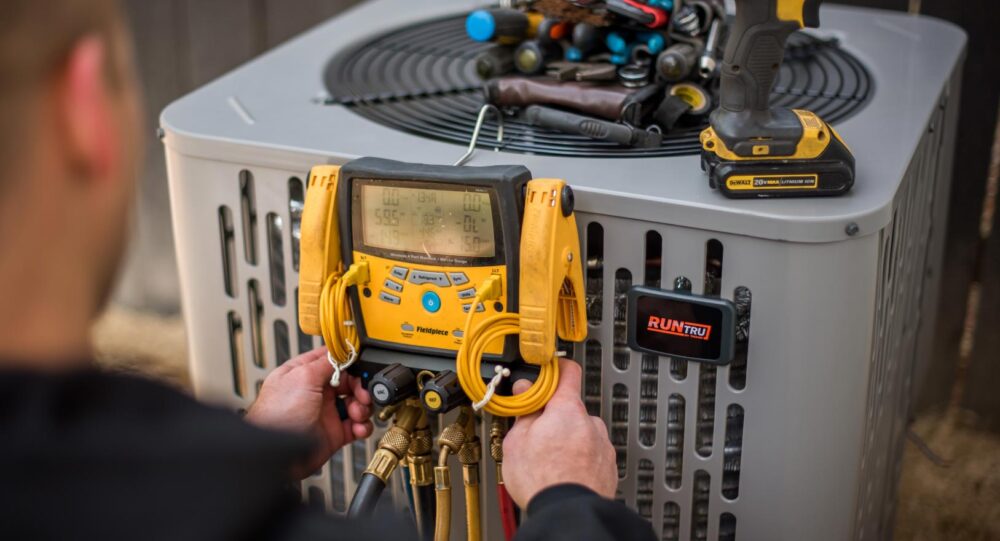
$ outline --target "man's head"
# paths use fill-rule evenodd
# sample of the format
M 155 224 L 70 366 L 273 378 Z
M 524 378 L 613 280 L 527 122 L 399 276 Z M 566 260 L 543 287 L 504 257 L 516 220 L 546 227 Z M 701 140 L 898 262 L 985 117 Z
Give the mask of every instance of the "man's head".
M 138 102 L 127 32 L 116 0 L 3 0 L 0 4 L 0 140 L 0 272 L 0 306 L 0 327 L 11 327 L 15 312 L 26 318 L 60 298 L 63 311 L 71 313 L 73 321 L 93 318 L 108 295 L 124 245 L 138 162 Z

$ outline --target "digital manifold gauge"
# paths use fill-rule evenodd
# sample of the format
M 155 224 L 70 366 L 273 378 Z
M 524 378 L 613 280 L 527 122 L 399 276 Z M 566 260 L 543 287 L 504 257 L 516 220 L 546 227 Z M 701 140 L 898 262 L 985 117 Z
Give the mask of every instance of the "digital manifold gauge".
M 356 261 L 369 262 L 370 282 L 352 296 L 357 312 L 361 313 L 359 330 L 363 344 L 414 352 L 453 356 L 461 343 L 463 325 L 467 312 L 517 312 L 518 275 L 524 190 L 532 175 L 524 166 L 464 167 L 418 165 L 371 159 L 353 161 L 341 169 L 338 195 L 342 245 L 345 267 Z M 476 286 L 492 275 L 501 278 L 502 299 L 489 304 L 475 303 Z M 513 361 L 517 354 L 517 336 L 509 336 L 506 343 L 493 343 L 486 353 Z
M 534 179 L 524 166 L 467 167 L 412 164 L 374 158 L 361 158 L 340 166 L 316 166 L 310 175 L 302 224 L 299 305 L 300 325 L 306 333 L 323 336 L 329 348 L 350 357 L 356 349 L 389 350 L 417 355 L 391 355 L 390 359 L 457 358 L 471 321 L 489 323 L 500 316 L 514 315 L 518 332 L 506 332 L 489 339 L 474 352 L 477 359 L 517 366 L 542 366 L 555 360 L 556 337 L 577 342 L 586 336 L 581 257 L 572 190 L 562 179 Z M 342 295 L 333 291 L 338 280 L 345 282 Z M 363 367 L 371 376 L 370 361 L 354 365 Z M 480 291 L 486 283 L 490 292 Z

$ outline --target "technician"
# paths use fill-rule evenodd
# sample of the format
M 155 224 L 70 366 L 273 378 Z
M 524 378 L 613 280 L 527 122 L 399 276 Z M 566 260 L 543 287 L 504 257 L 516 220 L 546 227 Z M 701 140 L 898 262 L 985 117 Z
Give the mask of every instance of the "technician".
M 245 419 L 198 403 L 182 393 L 146 379 L 96 370 L 87 334 L 111 289 L 127 236 L 140 141 L 139 104 L 128 36 L 115 0 L 3 0 L 0 4 L 0 390 L 0 539 L 166 540 L 311 539 L 407 539 L 413 527 L 384 521 L 368 523 L 341 521 L 300 505 L 291 486 L 315 471 L 344 445 L 372 434 L 370 397 L 354 378 L 346 378 L 338 390 L 327 386 L 332 370 L 319 350 L 293 358 L 269 375 Z M 543 412 L 518 419 L 505 441 L 504 477 L 513 499 L 527 511 L 518 540 L 654 539 L 649 524 L 612 499 L 617 482 L 614 452 L 602 421 L 588 416 L 580 398 L 580 371 L 575 363 L 563 361 L 560 388 Z M 348 418 L 342 422 L 333 402 L 336 394 L 346 394 Z

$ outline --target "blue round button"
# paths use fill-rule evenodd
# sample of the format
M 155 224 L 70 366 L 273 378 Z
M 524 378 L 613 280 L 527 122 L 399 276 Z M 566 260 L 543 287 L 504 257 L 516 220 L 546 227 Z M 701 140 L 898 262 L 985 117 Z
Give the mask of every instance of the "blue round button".
M 438 294 L 432 291 L 427 291 L 422 295 L 421 301 L 423 308 L 430 313 L 435 313 L 441 309 L 441 300 Z

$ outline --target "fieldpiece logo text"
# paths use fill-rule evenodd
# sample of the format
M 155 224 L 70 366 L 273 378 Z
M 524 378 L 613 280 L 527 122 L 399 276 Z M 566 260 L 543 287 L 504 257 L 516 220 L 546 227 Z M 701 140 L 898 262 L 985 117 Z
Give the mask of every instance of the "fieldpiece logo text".
M 448 333 L 448 331 L 440 329 L 430 328 L 426 327 L 418 326 L 416 330 L 421 333 L 436 335 L 446 336 Z
M 708 341 L 712 328 L 710 325 L 694 323 L 664 317 L 650 316 L 647 326 L 647 330 L 654 332 L 694 339 Z

